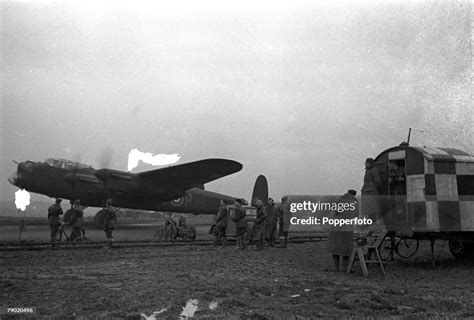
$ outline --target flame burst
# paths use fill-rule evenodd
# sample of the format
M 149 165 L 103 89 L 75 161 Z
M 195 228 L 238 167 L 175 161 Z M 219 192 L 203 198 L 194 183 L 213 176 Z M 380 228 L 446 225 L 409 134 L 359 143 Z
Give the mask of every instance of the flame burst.
M 21 189 L 15 192 L 15 202 L 16 208 L 22 211 L 25 211 L 27 206 L 30 204 L 30 200 L 31 198 L 30 193 L 23 189 Z
M 152 153 L 148 153 L 142 152 L 137 149 L 132 149 L 129 154 L 128 161 L 128 171 L 130 171 L 137 167 L 140 160 L 145 163 L 150 164 L 154 166 L 160 166 L 172 164 L 177 162 L 180 158 L 180 154 L 161 154 L 153 155 Z

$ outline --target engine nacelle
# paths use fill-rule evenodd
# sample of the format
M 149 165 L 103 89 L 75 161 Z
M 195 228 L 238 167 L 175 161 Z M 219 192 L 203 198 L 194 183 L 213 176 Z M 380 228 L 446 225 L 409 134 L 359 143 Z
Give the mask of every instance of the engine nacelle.
M 98 184 L 102 184 L 102 181 L 98 179 L 95 175 L 82 174 L 78 173 L 69 173 L 64 177 L 66 181 L 74 185 L 75 184 L 79 182 L 81 183 Z
M 138 178 L 136 174 L 119 171 L 108 169 L 100 169 L 95 172 L 95 177 L 101 181 L 106 189 L 110 192 L 118 194 L 133 191 L 139 188 Z

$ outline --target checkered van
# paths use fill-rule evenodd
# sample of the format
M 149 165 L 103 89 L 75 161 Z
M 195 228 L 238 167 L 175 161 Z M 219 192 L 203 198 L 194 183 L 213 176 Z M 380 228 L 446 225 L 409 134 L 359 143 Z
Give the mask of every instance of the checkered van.
M 381 214 L 387 229 L 403 235 L 424 234 L 434 236 L 440 239 L 452 239 L 456 235 L 463 234 L 465 240 L 474 240 L 474 156 L 460 150 L 448 148 L 438 148 L 403 146 L 399 146 L 385 150 L 375 158 L 375 166 L 379 172 L 383 183 L 380 200 Z M 394 163 L 405 172 L 403 186 L 397 190 L 403 190 L 404 195 L 397 198 L 393 192 L 394 188 L 389 176 L 389 163 Z

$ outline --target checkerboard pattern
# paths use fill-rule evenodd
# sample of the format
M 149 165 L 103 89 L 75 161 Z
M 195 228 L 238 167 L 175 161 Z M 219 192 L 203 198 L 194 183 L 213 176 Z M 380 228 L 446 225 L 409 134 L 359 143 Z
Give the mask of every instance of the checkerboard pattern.
M 467 231 L 474 231 L 474 157 L 461 150 L 445 148 L 405 147 L 406 151 L 407 180 L 407 223 L 413 227 L 413 231 L 440 232 L 448 231 L 452 232 Z M 410 160 L 414 161 L 423 162 L 423 166 L 419 163 L 410 163 Z M 413 154 L 418 152 L 420 157 Z M 389 160 L 392 155 L 388 154 Z

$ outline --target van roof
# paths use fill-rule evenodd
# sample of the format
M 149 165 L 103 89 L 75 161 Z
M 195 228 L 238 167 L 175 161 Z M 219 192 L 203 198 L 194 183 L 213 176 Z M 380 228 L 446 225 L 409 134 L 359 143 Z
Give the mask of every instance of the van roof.
M 464 151 L 459 149 L 439 147 L 429 147 L 425 146 L 421 147 L 413 146 L 396 146 L 383 151 L 375 158 L 379 158 L 381 155 L 390 151 L 411 149 L 421 153 L 423 157 L 430 161 L 445 161 L 468 162 L 474 162 L 474 157 L 468 153 Z

